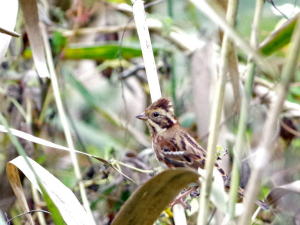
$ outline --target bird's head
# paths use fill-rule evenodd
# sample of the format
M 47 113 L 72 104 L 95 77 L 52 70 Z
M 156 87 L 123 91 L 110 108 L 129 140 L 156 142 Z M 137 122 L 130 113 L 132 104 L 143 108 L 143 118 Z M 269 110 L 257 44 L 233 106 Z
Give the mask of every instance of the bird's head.
M 146 121 L 152 136 L 159 132 L 163 131 L 170 128 L 175 124 L 177 124 L 177 120 L 175 116 L 173 106 L 171 102 L 168 99 L 164 98 L 160 98 L 149 106 L 143 113 L 135 117 L 137 118 Z

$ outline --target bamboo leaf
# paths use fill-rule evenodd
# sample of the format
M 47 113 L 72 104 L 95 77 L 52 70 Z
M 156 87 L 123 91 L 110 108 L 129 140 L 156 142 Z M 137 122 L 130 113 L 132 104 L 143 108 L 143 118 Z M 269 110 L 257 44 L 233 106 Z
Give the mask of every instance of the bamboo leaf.
M 6 172 L 9 179 L 9 181 L 14 192 L 24 212 L 28 212 L 29 210 L 25 195 L 23 189 L 20 179 L 17 167 L 9 162 L 6 167 Z M 61 215 L 46 191 L 45 191 L 44 187 L 40 187 L 43 188 L 42 193 L 44 194 L 44 198 L 47 204 L 47 208 L 52 212 L 53 221 L 57 224 L 64 224 L 64 222 L 61 216 Z M 23 159 L 23 164 L 27 169 L 28 172 L 29 170 L 31 174 L 35 179 L 35 175 L 32 172 L 31 168 L 29 168 L 28 164 L 27 164 L 22 156 L 17 157 Z M 32 224 L 34 224 L 31 214 L 25 214 L 25 217 L 26 215 L 28 221 Z M 39 186 L 37 180 L 35 185 Z
M 52 200 L 66 223 L 71 225 L 85 225 L 92 224 L 92 222 L 84 209 L 72 191 L 63 184 L 55 177 L 45 169 L 33 160 L 27 157 L 37 174 L 39 178 L 43 184 L 45 190 Z M 34 175 L 31 170 L 28 166 L 23 157 L 19 156 L 8 163 L 7 168 L 7 173 L 10 179 L 10 181 L 13 187 L 18 187 L 18 189 L 22 187 L 20 182 L 14 182 L 18 179 L 11 179 L 13 177 L 18 176 L 17 168 L 21 170 L 24 174 L 39 191 L 41 191 L 37 181 Z M 55 213 L 51 216 L 56 217 L 60 215 Z M 65 224 L 62 220 L 58 223 L 55 224 Z
M 262 54 L 266 55 L 270 55 L 272 54 L 286 45 L 290 42 L 296 23 L 297 19 L 297 15 L 284 24 L 282 27 L 275 31 L 270 34 L 259 46 L 259 50 Z
M 123 44 L 121 48 L 118 44 L 109 44 L 105 45 L 95 44 L 96 45 L 89 46 L 85 46 L 81 45 L 71 46 L 66 49 L 63 56 L 64 59 L 87 59 L 100 60 L 115 59 L 119 58 L 119 54 L 120 55 L 125 59 L 130 59 L 143 56 L 142 55 L 142 51 L 141 51 L 139 46 L 129 45 L 131 46 L 126 46 Z M 159 49 L 157 48 L 153 50 L 155 54 L 157 54 Z
M 293 193 L 300 193 L 300 180 L 297 180 L 297 181 L 276 187 L 272 189 L 266 198 L 266 201 L 271 205 L 273 204 L 281 198 L 288 194 Z
M 16 0 L 12 0 L 7 2 L 5 1 L 0 1 L 0 52 L 0 64 L 2 59 L 5 55 L 7 51 L 8 46 L 10 42 L 11 38 L 7 33 L 11 33 L 10 35 L 14 35 L 11 32 L 15 27 L 18 11 L 18 1 Z
M 11 165 L 13 164 L 8 163 L 6 169 L 7 175 L 12 188 L 24 212 L 30 211 L 29 210 L 29 208 L 27 202 L 22 185 L 20 179 L 17 167 L 13 166 Z M 25 214 L 25 215 L 27 219 L 30 224 L 34 224 L 31 214 Z M 23 163 L 26 164 L 26 162 Z M 29 167 L 28 169 L 30 170 Z
M 178 195 L 180 191 L 190 183 L 196 181 L 199 175 L 196 171 L 185 169 L 170 169 L 162 172 L 151 179 L 133 193 L 129 199 L 124 204 L 114 220 L 112 224 L 115 225 L 132 225 L 136 224 L 141 225 L 152 225 L 159 216 L 161 212 L 165 209 L 172 200 Z
M 29 40 L 35 65 L 36 68 L 40 77 L 50 77 L 46 62 L 45 55 L 44 47 L 43 43 L 40 29 L 39 24 L 39 18 L 38 14 L 37 1 L 35 0 L 20 0 L 21 10 L 22 8 L 25 24 L 25 25 Z

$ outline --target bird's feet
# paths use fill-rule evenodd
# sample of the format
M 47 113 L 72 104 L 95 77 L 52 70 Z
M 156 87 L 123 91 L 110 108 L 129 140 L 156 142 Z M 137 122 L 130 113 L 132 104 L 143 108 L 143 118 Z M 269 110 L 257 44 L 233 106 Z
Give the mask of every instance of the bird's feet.
M 191 194 L 192 197 L 197 197 L 199 195 L 198 190 L 197 191 L 198 186 L 190 188 L 186 191 L 185 191 L 173 200 L 173 201 L 170 205 L 171 210 L 173 210 L 174 205 L 179 204 L 181 204 L 185 209 L 189 209 L 192 207 L 187 203 L 183 200 L 183 199 L 190 194 Z
M 181 204 L 184 208 L 185 209 L 190 209 L 190 205 L 188 203 L 184 202 L 182 198 L 180 197 L 178 197 L 173 200 L 173 201 L 170 205 L 171 210 L 173 211 L 173 207 L 177 204 Z

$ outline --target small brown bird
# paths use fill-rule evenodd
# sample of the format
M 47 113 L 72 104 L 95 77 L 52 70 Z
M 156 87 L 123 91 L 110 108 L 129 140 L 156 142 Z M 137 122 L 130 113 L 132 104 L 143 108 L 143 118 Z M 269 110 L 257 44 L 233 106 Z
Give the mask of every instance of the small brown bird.
M 172 103 L 167 98 L 160 98 L 149 106 L 144 112 L 136 117 L 137 118 L 145 121 L 150 131 L 153 143 L 155 153 L 159 161 L 164 162 L 169 168 L 180 167 L 186 167 L 198 170 L 198 168 L 204 169 L 206 158 L 206 151 L 189 135 L 187 131 L 182 128 L 175 116 Z M 227 176 L 223 170 L 216 162 L 215 166 L 221 174 L 225 182 L 227 180 Z M 267 209 L 269 207 L 263 202 L 257 199 L 256 203 L 263 209 Z M 239 191 L 240 195 L 244 196 L 244 190 L 240 188 Z

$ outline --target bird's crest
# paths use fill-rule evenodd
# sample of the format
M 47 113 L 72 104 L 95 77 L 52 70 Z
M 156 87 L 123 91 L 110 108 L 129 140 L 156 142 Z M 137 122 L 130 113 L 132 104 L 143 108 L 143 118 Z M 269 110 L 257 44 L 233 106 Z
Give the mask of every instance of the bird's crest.
M 161 98 L 159 99 L 150 105 L 148 109 L 146 110 L 154 110 L 159 108 L 163 109 L 168 112 L 170 111 L 174 111 L 173 106 L 173 105 L 170 100 L 169 100 L 166 98 Z

